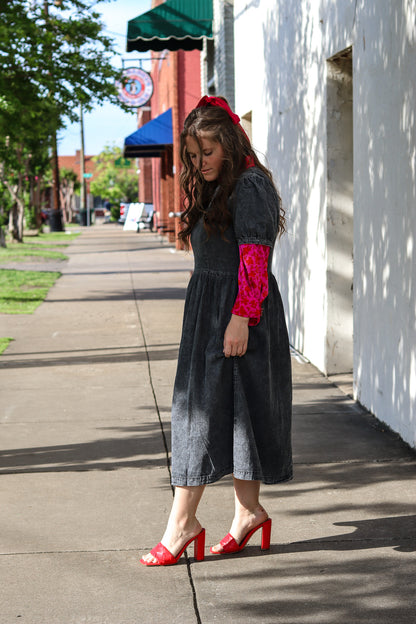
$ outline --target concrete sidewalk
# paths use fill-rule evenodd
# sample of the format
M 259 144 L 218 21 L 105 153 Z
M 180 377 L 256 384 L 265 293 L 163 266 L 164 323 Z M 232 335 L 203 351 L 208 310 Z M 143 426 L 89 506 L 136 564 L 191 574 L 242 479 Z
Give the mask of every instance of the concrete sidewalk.
M 193 258 L 160 243 L 156 234 L 124 232 L 114 225 L 89 227 L 69 248 L 69 261 L 63 265 L 62 276 L 38 310 L 31 316 L 0 315 L 1 335 L 16 338 L 0 359 L 0 434 L 0 624 L 161 624 L 262 623 L 285 624 L 413 624 L 415 620 L 416 538 L 416 454 L 310 366 L 294 356 L 294 443 L 295 479 L 289 484 L 263 487 L 263 502 L 273 519 L 272 546 L 268 553 L 260 552 L 258 534 L 241 554 L 222 558 L 209 555 L 208 546 L 226 535 L 234 512 L 230 477 L 207 488 L 198 515 L 207 532 L 206 561 L 194 564 L 192 547 L 174 568 L 144 568 L 138 559 L 161 539 L 172 498 L 168 464 L 170 406 L 185 291 Z

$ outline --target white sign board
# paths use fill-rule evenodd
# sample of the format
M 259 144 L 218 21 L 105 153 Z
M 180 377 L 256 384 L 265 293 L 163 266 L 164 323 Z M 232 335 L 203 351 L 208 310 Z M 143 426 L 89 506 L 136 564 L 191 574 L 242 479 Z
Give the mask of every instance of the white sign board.
M 137 231 L 137 223 L 142 216 L 145 204 L 143 203 L 130 203 L 127 208 L 127 213 L 124 225 L 123 230 L 128 231 Z

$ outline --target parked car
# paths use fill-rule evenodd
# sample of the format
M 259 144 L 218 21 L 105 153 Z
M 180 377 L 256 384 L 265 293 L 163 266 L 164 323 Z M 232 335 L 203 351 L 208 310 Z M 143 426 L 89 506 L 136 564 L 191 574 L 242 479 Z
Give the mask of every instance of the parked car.
M 119 223 L 124 223 L 126 219 L 129 205 L 128 203 L 120 203 L 120 216 L 118 220 Z

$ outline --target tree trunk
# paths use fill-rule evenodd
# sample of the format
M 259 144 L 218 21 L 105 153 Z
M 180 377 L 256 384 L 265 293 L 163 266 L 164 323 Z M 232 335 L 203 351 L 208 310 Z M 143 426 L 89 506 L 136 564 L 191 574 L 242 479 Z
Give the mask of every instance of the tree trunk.
M 60 194 L 61 198 L 62 214 L 65 222 L 71 223 L 73 218 L 74 194 L 75 181 L 69 179 L 63 178 L 60 182 Z
M 9 231 L 12 235 L 12 239 L 17 242 L 23 242 L 23 230 L 24 210 L 23 185 L 22 177 L 20 174 L 18 184 L 14 186 L 10 185 L 6 180 L 5 184 L 14 201 L 13 207 L 9 215 Z
M 0 224 L 0 247 L 5 248 L 7 247 L 4 230 Z
M 72 180 L 69 185 L 68 207 L 68 222 L 72 222 L 73 218 L 74 210 L 74 188 L 75 184 Z
M 66 179 L 65 178 L 60 180 L 60 197 L 62 212 L 61 210 L 63 222 L 65 223 L 69 222 L 68 215 L 67 197 L 68 193 L 68 183 Z
M 39 230 L 42 224 L 41 209 L 41 197 L 40 199 L 41 191 L 41 179 L 37 177 L 30 179 L 30 205 L 34 212 L 36 226 Z
M 9 214 L 9 232 L 11 233 L 12 239 L 16 242 L 23 243 L 23 229 L 24 207 L 24 202 L 20 199 L 16 199 L 16 200 Z

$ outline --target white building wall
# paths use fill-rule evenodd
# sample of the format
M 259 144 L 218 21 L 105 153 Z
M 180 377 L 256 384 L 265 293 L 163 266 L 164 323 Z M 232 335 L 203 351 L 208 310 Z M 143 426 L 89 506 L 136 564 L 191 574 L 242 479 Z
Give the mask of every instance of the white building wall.
M 324 372 L 332 372 L 329 355 L 331 323 L 331 281 L 329 277 L 331 262 L 327 180 L 332 172 L 327 150 L 327 60 L 352 45 L 353 87 L 353 250 L 354 256 L 353 345 L 354 393 L 359 401 L 416 447 L 416 139 L 415 122 L 416 82 L 416 0 L 293 0 L 234 0 L 234 12 L 236 112 L 241 116 L 251 112 L 253 144 L 263 154 L 275 177 L 287 212 L 288 233 L 277 246 L 273 264 L 284 300 L 292 344 Z
M 233 28 L 233 0 L 213 0 L 214 17 L 213 30 L 215 46 L 214 49 L 214 64 L 215 86 L 216 94 L 226 97 L 231 107 L 234 108 L 234 51 Z
M 203 48 L 201 56 L 201 94 L 220 95 L 226 98 L 232 108 L 234 108 L 234 36 L 233 29 L 234 25 L 233 12 L 233 4 L 234 0 L 213 0 L 213 40 L 204 40 Z
M 376 1 L 369 4 L 384 7 L 383 14 L 373 9 L 358 26 L 357 38 L 362 52 L 357 60 L 355 141 L 362 147 L 355 152 L 356 191 L 355 212 L 360 216 L 354 223 L 355 253 L 355 325 L 354 348 L 356 394 L 359 400 L 375 414 L 397 431 L 409 443 L 416 447 L 416 133 L 415 122 L 416 98 L 416 3 L 412 1 Z

